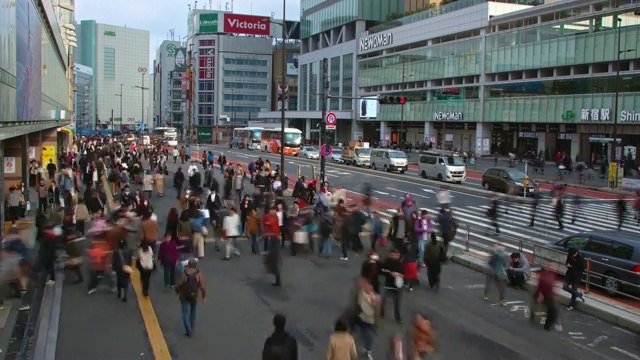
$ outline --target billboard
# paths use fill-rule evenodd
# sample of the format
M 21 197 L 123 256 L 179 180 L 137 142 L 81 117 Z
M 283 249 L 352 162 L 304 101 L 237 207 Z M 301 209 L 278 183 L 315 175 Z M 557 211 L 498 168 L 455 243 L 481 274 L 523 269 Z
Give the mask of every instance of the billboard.
M 210 13 L 206 14 L 204 13 L 199 15 L 199 33 L 218 33 L 218 13 Z
M 359 119 L 376 119 L 377 117 L 378 102 L 377 97 L 367 97 L 359 100 L 360 101 L 359 108 Z
M 16 74 L 17 82 L 16 93 L 17 121 L 26 121 L 41 120 L 42 88 L 41 81 L 43 69 L 46 71 L 46 65 L 42 66 L 42 27 L 39 13 L 32 1 L 17 1 L 16 5 Z M 50 71 L 57 71 L 55 68 Z M 10 117 L 8 120 L 13 121 Z
M 286 74 L 289 76 L 298 76 L 299 74 L 298 62 L 299 54 L 295 53 L 287 53 L 286 56 Z
M 257 16 L 241 15 L 226 13 L 224 15 L 224 24 L 223 31 L 227 33 L 231 33 L 251 35 L 257 35 L 270 36 L 270 23 L 268 18 Z
M 186 48 L 177 48 L 175 54 L 176 52 L 175 59 L 175 69 L 177 70 L 181 70 L 185 68 L 186 64 Z

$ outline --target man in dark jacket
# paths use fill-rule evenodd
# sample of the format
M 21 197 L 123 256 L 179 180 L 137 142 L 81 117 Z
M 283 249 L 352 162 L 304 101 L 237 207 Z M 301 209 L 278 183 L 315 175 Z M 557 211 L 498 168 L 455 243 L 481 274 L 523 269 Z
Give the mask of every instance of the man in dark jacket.
M 280 314 L 276 314 L 274 317 L 273 322 L 275 329 L 274 333 L 265 341 L 265 343 L 262 354 L 262 360 L 298 360 L 298 354 L 297 343 L 296 339 L 285 331 L 286 319 L 284 315 Z
M 455 238 L 456 230 L 456 224 L 453 215 L 449 209 L 442 208 L 438 217 L 438 222 L 440 226 L 441 234 L 443 242 L 446 254 L 448 251 L 449 243 Z
M 579 291 L 579 286 L 584 268 L 584 259 L 579 252 L 578 249 L 570 248 L 567 257 L 566 262 L 567 270 L 565 276 L 565 282 L 563 286 L 563 290 L 569 292 L 571 295 L 571 300 L 566 310 L 572 310 L 576 307 L 578 297 L 584 302 L 583 293 Z
M 173 185 L 176 190 L 177 194 L 177 198 L 180 199 L 182 188 L 185 178 L 184 174 L 181 169 L 180 166 L 174 176 L 173 183 Z

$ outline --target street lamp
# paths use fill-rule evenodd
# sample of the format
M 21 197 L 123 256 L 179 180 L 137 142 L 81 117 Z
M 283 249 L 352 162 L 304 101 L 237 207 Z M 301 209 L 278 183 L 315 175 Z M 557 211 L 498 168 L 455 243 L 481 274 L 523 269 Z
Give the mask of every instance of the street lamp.
M 284 154 L 285 134 L 285 90 L 286 68 L 286 47 L 285 42 L 287 33 L 286 32 L 286 0 L 283 0 L 283 22 L 277 22 L 269 19 L 268 21 L 272 23 L 281 25 L 282 31 L 282 51 L 281 58 L 282 64 L 281 93 L 280 97 L 281 105 L 281 135 L 280 158 L 281 180 L 284 189 L 288 188 L 288 179 L 285 173 L 285 158 Z
M 122 105 L 123 98 L 122 100 L 123 93 L 123 85 L 121 82 L 120 87 L 120 94 L 114 94 L 119 97 L 120 97 L 120 131 L 122 131 L 122 120 L 123 122 L 122 115 Z
M 134 86 L 134 88 L 137 88 L 141 90 L 141 104 L 142 102 L 141 109 L 141 130 L 144 129 L 144 90 L 150 89 L 149 88 L 144 86 L 144 78 L 145 74 L 143 71 L 142 76 L 142 81 L 141 86 Z
M 614 112 L 614 120 L 612 136 L 612 145 L 611 152 L 613 160 L 617 165 L 613 182 L 611 182 L 611 187 L 614 188 L 618 185 L 617 182 L 618 177 L 619 165 L 620 165 L 617 153 L 617 133 L 618 111 L 619 90 L 620 72 L 620 55 L 624 53 L 635 51 L 635 49 L 631 49 L 621 50 L 621 25 L 622 19 L 616 15 L 617 19 L 618 32 L 617 45 L 616 73 L 615 82 L 615 89 Z

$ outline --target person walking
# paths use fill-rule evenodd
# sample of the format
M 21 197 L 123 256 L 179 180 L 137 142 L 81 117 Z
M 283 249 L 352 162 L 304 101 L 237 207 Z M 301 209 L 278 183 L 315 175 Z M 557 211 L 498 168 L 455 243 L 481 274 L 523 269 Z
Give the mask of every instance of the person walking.
M 565 262 L 567 269 L 565 276 L 565 281 L 563 285 L 563 290 L 571 294 L 571 300 L 566 310 L 572 310 L 576 308 L 577 304 L 577 299 L 580 298 L 584 303 L 585 300 L 582 292 L 579 291 L 579 286 L 584 268 L 584 259 L 577 248 L 570 248 Z
M 273 324 L 275 329 L 271 336 L 268 337 L 265 342 L 262 353 L 262 360 L 298 360 L 298 351 L 297 340 L 285 330 L 286 322 L 286 317 L 281 314 L 276 314 L 273 319 Z
M 411 341 L 411 357 L 408 359 L 415 360 L 424 360 L 433 359 L 433 353 L 435 352 L 434 341 L 435 336 L 431 324 L 424 315 L 417 314 L 414 320 L 410 331 Z
M 156 173 L 154 179 L 154 184 L 155 190 L 157 194 L 159 197 L 163 197 L 164 193 L 164 182 L 165 184 L 164 178 L 164 174 L 160 168 Z
M 348 331 L 348 324 L 343 319 L 339 319 L 335 322 L 334 329 L 334 333 L 330 336 L 326 356 L 326 360 L 357 360 L 358 356 L 354 338 L 352 336 Z
M 273 286 L 282 287 L 280 270 L 282 265 L 281 250 L 278 237 L 280 233 L 278 222 L 279 221 L 277 216 L 275 206 L 268 209 L 268 213 L 264 215 L 263 224 L 264 250 L 267 252 L 265 261 L 268 272 L 274 275 L 275 279 Z
M 246 219 L 245 234 L 250 238 L 251 242 L 251 250 L 254 255 L 258 255 L 259 251 L 258 238 L 260 234 L 261 220 L 256 208 L 251 208 L 249 213 L 247 214 Z
M 138 257 L 137 266 L 140 273 L 140 279 L 142 286 L 142 292 L 144 297 L 149 297 L 149 290 L 150 280 L 151 274 L 155 267 L 154 260 L 154 256 L 153 251 L 148 241 L 142 241 L 142 242 L 138 250 Z
M 164 278 L 164 286 L 168 288 L 174 288 L 176 283 L 175 278 L 175 272 L 179 259 L 179 253 L 176 239 L 168 232 L 165 236 L 164 241 L 160 245 L 158 253 L 158 259 L 163 268 Z
M 394 304 L 394 313 L 395 319 L 398 324 L 402 324 L 401 311 L 401 298 L 404 285 L 404 269 L 403 264 L 400 258 L 400 254 L 397 249 L 392 249 L 387 257 L 382 264 L 381 269 L 382 274 L 385 276 L 384 293 L 382 297 L 380 312 L 381 317 L 384 318 L 387 300 L 391 298 Z
M 371 285 L 366 279 L 359 277 L 357 284 L 356 294 L 354 299 L 355 317 L 355 326 L 359 329 L 363 345 L 363 353 L 368 360 L 373 360 L 372 352 L 376 334 L 376 325 L 378 316 L 381 315 L 380 310 L 380 296 L 376 294 Z
M 206 301 L 206 290 L 203 284 L 202 276 L 201 272 L 197 269 L 197 261 L 194 259 L 188 261 L 187 265 L 176 286 L 176 291 L 180 299 L 183 324 L 185 329 L 185 335 L 189 337 L 193 336 L 196 318 L 197 300 L 199 293 L 202 297 L 202 301 Z
M 424 258 L 425 249 L 427 245 L 428 241 L 433 230 L 433 225 L 428 215 L 428 211 L 426 209 L 421 211 L 421 217 L 414 222 L 415 226 L 414 230 L 418 243 L 418 262 L 420 267 L 425 267 Z
M 132 254 L 127 245 L 126 238 L 122 238 L 118 242 L 117 248 L 113 251 L 112 268 L 116 275 L 117 297 L 123 302 L 127 302 L 130 279 L 130 275 L 133 270 L 131 266 L 132 260 Z
M 447 257 L 445 247 L 437 241 L 436 233 L 431 233 L 431 238 L 424 255 L 424 263 L 427 268 L 427 274 L 429 287 L 438 291 L 440 287 L 440 276 L 442 268 L 442 262 L 446 261 Z
M 223 231 L 225 235 L 226 239 L 225 246 L 225 255 L 222 260 L 230 260 L 232 251 L 236 256 L 240 256 L 240 253 L 236 246 L 236 240 L 239 235 L 240 237 L 240 229 L 241 223 L 240 218 L 237 212 L 236 208 L 231 208 L 229 215 L 226 216 L 223 221 Z
M 487 217 L 492 220 L 492 224 L 495 229 L 495 234 L 496 236 L 500 234 L 500 230 L 498 222 L 498 211 L 499 205 L 497 197 L 493 195 L 490 202 L 489 207 L 487 210 Z
M 504 248 L 500 245 L 496 245 L 492 253 L 489 258 L 484 291 L 484 299 L 488 301 L 488 296 L 492 284 L 495 284 L 498 290 L 499 298 L 498 304 L 506 307 L 505 298 L 505 292 L 507 277 L 507 265 L 504 252 Z
M 534 300 L 544 305 L 546 309 L 546 320 L 544 326 L 544 330 L 550 331 L 553 324 L 556 324 L 558 314 L 555 302 L 554 286 L 555 280 L 555 274 L 550 270 L 544 267 L 542 272 L 540 275 L 537 287 L 534 296 Z M 530 320 L 534 321 L 534 313 L 533 310 L 530 314 Z

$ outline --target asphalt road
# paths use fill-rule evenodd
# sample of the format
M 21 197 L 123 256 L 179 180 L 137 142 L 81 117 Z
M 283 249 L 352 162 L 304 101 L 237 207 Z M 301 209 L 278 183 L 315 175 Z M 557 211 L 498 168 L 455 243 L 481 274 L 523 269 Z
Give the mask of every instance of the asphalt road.
M 199 263 L 209 295 L 207 301 L 199 305 L 195 337 L 184 338 L 178 299 L 173 292 L 163 288 L 161 272 L 155 273 L 151 281 L 151 299 L 165 338 L 174 359 L 196 359 L 208 355 L 216 359 L 258 359 L 265 339 L 272 332 L 271 319 L 274 313 L 281 312 L 287 316 L 289 330 L 298 340 L 301 359 L 319 359 L 323 357 L 334 320 L 346 305 L 353 278 L 358 272 L 361 259 L 353 255 L 348 262 L 337 260 L 338 249 L 334 249 L 334 259 L 324 260 L 314 256 L 284 257 L 284 288 L 272 288 L 272 278 L 265 274 L 260 257 L 249 254 L 247 242 L 241 244 L 242 256 L 226 262 L 220 260 L 220 255 L 208 243 L 204 260 Z M 582 313 L 561 311 L 562 330 L 550 333 L 544 331 L 538 321 L 532 325 L 524 316 L 522 308 L 512 308 L 528 304 L 529 295 L 522 291 L 509 291 L 506 300 L 513 303 L 507 307 L 496 306 L 482 299 L 483 275 L 455 264 L 447 264 L 444 270 L 442 291 L 438 294 L 420 288 L 404 296 L 403 315 L 407 321 L 415 311 L 426 314 L 433 322 L 438 335 L 440 359 L 459 359 L 471 357 L 475 359 L 639 359 L 640 350 L 636 336 Z M 58 347 L 58 359 L 117 359 L 152 358 L 139 312 L 134 301 L 124 304 L 117 301 L 115 295 L 105 292 L 86 296 L 86 285 L 65 287 Z M 406 333 L 407 325 L 400 326 L 388 320 L 378 334 L 374 354 L 377 359 L 385 358 L 390 335 Z M 168 178 L 165 197 L 151 199 L 162 227 L 169 209 L 177 204 Z M 176 165 L 170 164 L 170 171 L 174 173 Z

